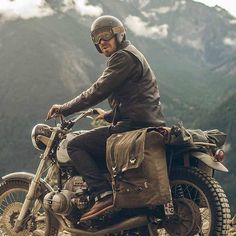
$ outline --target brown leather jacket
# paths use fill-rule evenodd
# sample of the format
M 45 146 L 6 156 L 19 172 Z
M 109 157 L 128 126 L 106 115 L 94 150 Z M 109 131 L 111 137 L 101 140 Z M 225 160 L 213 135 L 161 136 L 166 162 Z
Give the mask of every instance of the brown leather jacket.
M 122 45 L 119 50 L 112 54 L 107 63 L 107 66 L 100 78 L 88 89 L 72 100 L 64 104 L 61 108 L 61 113 L 65 116 L 86 109 L 95 105 L 107 98 L 112 109 L 112 110 L 105 115 L 105 119 L 110 122 L 113 121 L 117 122 L 122 121 L 130 121 L 139 124 L 154 126 L 160 126 L 165 125 L 163 114 L 161 113 L 160 97 L 156 79 L 148 63 L 142 53 L 137 50 L 129 41 L 125 41 Z

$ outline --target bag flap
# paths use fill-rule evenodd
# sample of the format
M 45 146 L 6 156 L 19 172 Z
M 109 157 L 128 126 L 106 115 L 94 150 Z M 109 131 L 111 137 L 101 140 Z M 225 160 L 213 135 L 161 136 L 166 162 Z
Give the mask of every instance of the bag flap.
M 203 142 L 207 143 L 209 142 L 208 138 L 206 134 L 203 130 L 199 129 L 188 129 L 188 131 L 192 137 L 193 142 Z
M 138 168 L 142 162 L 144 158 L 144 150 L 145 138 L 147 131 L 146 127 L 145 129 L 141 129 L 112 135 L 107 139 L 106 156 L 107 166 L 109 171 L 113 176 L 130 169 Z
M 223 132 L 222 132 L 217 129 L 213 129 L 215 130 L 209 130 L 205 131 L 206 135 L 207 135 L 210 142 L 215 144 L 218 146 L 216 147 L 220 147 L 223 146 L 226 140 L 227 135 Z

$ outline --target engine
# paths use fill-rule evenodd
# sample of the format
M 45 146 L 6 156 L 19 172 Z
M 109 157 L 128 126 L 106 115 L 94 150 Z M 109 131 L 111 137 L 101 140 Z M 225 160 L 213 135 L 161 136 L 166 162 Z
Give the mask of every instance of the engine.
M 75 214 L 76 216 L 77 217 L 85 212 L 84 211 L 88 208 L 89 199 L 88 190 L 86 183 L 82 180 L 82 178 L 78 176 L 74 176 L 68 180 L 67 181 L 64 186 L 64 189 L 60 191 L 51 192 L 46 195 L 45 195 L 43 203 L 46 210 L 52 211 L 56 214 L 67 216 L 70 218 L 72 217 L 73 218 Z

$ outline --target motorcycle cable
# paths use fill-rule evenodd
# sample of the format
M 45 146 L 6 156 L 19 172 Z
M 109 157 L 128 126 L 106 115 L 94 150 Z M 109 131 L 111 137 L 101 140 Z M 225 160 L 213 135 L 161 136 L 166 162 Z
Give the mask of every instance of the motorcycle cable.
M 59 168 L 58 175 L 57 174 L 58 186 L 58 190 L 60 193 L 63 187 L 62 184 L 62 180 L 61 175 L 62 177 L 62 172 L 61 168 Z

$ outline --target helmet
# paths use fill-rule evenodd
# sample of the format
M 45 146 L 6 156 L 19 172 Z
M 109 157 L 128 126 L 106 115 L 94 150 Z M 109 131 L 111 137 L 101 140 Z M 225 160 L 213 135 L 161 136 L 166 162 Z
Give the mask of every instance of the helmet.
M 98 17 L 92 24 L 91 27 L 91 36 L 97 50 L 101 53 L 102 53 L 98 45 L 101 39 L 108 40 L 109 40 L 115 35 L 116 35 L 117 43 L 120 44 L 126 39 L 125 29 L 121 21 L 115 17 L 108 15 Z M 104 34 L 100 34 L 103 33 L 104 31 Z
M 50 127 L 50 126 L 43 124 L 38 124 L 33 127 L 31 135 L 32 142 L 34 147 L 39 150 L 43 150 L 42 151 L 46 149 L 46 145 L 38 138 L 39 136 L 39 135 L 47 138 L 51 138 L 50 137 L 52 133 L 52 131 Z

